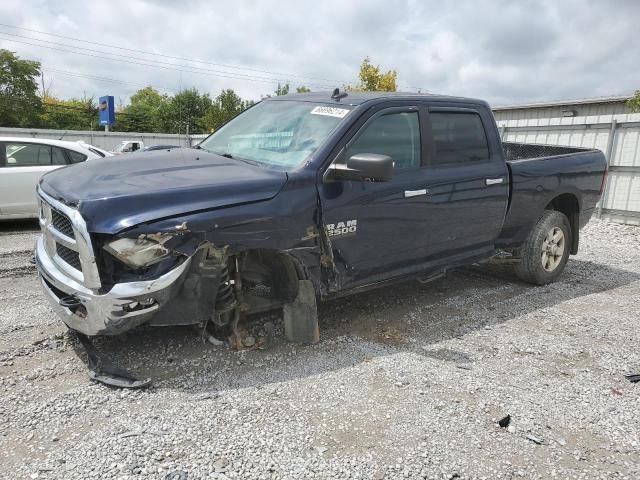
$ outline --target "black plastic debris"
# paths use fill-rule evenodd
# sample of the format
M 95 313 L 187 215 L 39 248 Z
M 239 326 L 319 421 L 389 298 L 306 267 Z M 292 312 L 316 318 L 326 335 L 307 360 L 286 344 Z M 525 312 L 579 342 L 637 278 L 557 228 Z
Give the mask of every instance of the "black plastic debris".
M 532 442 L 536 444 L 540 445 L 544 444 L 544 440 L 538 437 L 532 435 L 528 435 L 526 438 Z
M 95 347 L 89 337 L 81 333 L 71 330 L 76 336 L 84 348 L 87 354 L 90 379 L 110 386 L 121 388 L 129 388 L 133 389 L 147 387 L 151 382 L 151 378 L 139 379 L 127 371 L 115 365 L 101 354 Z
M 507 428 L 509 425 L 511 420 L 511 416 L 509 414 L 498 421 L 498 425 L 503 428 Z
M 640 374 L 630 374 L 628 375 L 624 375 L 626 379 L 633 383 L 637 383 L 640 382 Z

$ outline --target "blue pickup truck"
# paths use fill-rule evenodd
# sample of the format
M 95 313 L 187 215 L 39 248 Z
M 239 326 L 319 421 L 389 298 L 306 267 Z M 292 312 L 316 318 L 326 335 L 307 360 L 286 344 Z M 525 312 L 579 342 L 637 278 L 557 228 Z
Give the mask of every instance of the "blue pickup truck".
M 578 252 L 580 229 L 588 222 L 602 193 L 606 172 L 606 161 L 601 151 L 502 142 L 489 106 L 485 101 L 444 96 L 390 93 L 344 93 L 334 91 L 269 98 L 248 109 L 192 149 L 165 150 L 75 165 L 46 174 L 38 186 L 42 232 L 36 247 L 37 267 L 44 292 L 69 328 L 85 335 L 116 335 L 142 324 L 165 325 L 196 324 L 231 333 L 244 315 L 282 308 L 287 338 L 306 343 L 318 341 L 316 302 L 407 279 L 434 279 L 455 267 L 494 257 L 507 258 L 523 280 L 537 285 L 552 282 L 561 274 L 570 255 Z

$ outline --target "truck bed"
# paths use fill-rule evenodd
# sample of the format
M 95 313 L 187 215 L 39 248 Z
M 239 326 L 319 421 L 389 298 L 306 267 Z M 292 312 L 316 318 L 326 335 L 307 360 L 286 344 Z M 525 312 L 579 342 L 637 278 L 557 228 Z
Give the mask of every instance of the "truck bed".
M 579 228 L 589 219 L 600 196 L 606 165 L 605 157 L 600 150 L 558 146 L 504 142 L 503 147 L 510 178 L 509 206 L 501 234 L 496 244 L 499 248 L 507 248 L 521 244 L 545 209 L 552 201 L 576 202 L 579 212 L 578 218 L 569 220 Z M 572 249 L 577 251 L 577 238 L 576 242 Z
M 510 142 L 503 142 L 503 149 L 505 160 L 510 161 L 524 160 L 537 158 L 561 156 L 571 154 L 585 152 L 594 150 L 575 147 L 549 145 L 541 144 L 533 144 Z

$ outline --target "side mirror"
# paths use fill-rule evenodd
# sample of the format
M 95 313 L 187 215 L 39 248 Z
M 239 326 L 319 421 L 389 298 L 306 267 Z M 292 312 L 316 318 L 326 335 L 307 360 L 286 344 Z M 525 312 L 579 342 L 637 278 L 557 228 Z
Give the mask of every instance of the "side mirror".
M 378 182 L 387 181 L 391 179 L 393 175 L 393 160 L 390 156 L 366 153 L 352 155 L 347 161 L 346 165 L 334 165 L 332 169 L 332 178 L 337 179 L 344 179 L 364 181 L 368 180 Z

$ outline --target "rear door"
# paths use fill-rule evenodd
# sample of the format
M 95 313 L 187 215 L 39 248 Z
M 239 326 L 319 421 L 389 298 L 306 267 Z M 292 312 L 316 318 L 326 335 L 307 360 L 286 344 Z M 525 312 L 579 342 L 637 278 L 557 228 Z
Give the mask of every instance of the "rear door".
M 426 182 L 424 186 L 428 191 L 430 224 L 428 239 L 429 256 L 434 260 L 455 257 L 462 259 L 469 256 L 482 255 L 492 250 L 502 227 L 508 200 L 508 171 L 498 142 L 492 117 L 487 110 L 479 106 L 454 106 L 430 105 L 426 125 L 430 138 Z
M 38 143 L 18 142 L 2 142 L 0 146 L 0 215 L 8 218 L 37 217 L 37 205 L 35 193 L 36 185 L 43 174 L 67 164 L 67 158 L 65 152 L 60 148 Z

